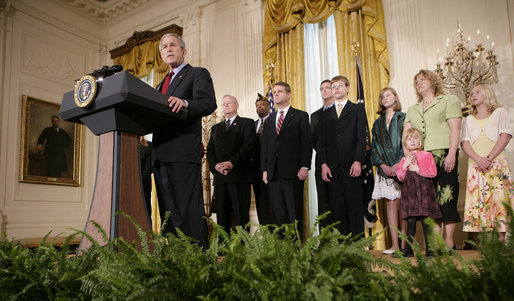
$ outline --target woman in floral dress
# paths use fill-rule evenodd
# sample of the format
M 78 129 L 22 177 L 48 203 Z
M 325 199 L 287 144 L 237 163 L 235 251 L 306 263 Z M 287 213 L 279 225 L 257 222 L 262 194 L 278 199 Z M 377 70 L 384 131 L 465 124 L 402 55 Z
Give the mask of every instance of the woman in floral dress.
M 494 227 L 499 231 L 501 238 L 505 239 L 507 217 L 504 203 L 514 206 L 514 188 L 512 184 L 512 176 L 507 161 L 504 150 L 512 137 L 509 120 L 508 113 L 497 101 L 494 90 L 490 84 L 477 84 L 472 88 L 470 97 L 471 103 L 471 114 L 464 119 L 461 137 L 462 148 L 469 157 L 468 162 L 467 187 L 465 205 L 463 231 L 472 232 L 491 231 Z

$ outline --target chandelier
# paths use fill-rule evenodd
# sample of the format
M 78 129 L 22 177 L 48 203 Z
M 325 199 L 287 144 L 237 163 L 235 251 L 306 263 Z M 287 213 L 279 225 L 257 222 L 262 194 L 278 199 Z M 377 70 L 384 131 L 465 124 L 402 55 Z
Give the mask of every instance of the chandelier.
M 442 80 L 447 93 L 456 95 L 461 101 L 463 105 L 463 112 L 466 114 L 470 106 L 469 96 L 471 87 L 476 83 L 483 82 L 493 84 L 498 82 L 496 67 L 498 63 L 494 54 L 494 43 L 487 34 L 485 45 L 484 44 L 479 30 L 477 30 L 477 41 L 475 47 L 471 43 L 471 36 L 465 39 L 459 22 L 458 22 L 456 39 L 451 46 L 449 37 L 446 41 L 446 51 L 444 57 L 444 65 L 442 66 L 439 50 L 437 48 L 437 60 L 435 72 L 439 75 Z

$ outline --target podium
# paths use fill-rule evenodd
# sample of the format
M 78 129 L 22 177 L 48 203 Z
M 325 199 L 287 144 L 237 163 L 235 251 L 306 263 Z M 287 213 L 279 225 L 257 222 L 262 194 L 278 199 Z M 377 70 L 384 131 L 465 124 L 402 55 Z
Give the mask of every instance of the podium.
M 187 111 L 184 107 L 179 113 L 172 113 L 168 106 L 167 97 L 129 73 L 124 71 L 97 82 L 97 93 L 94 102 L 87 108 L 77 106 L 74 99 L 74 91 L 70 91 L 64 94 L 59 113 L 64 120 L 82 124 L 88 127 L 94 134 L 99 136 L 99 144 L 97 170 L 93 196 L 87 222 L 84 231 L 98 242 L 104 244 L 103 236 L 90 221 L 94 221 L 102 227 L 110 240 L 120 237 L 129 242 L 138 241 L 139 237 L 136 228 L 128 218 L 115 214 L 119 211 L 126 213 L 146 232 L 151 231 L 151 224 L 144 201 L 139 163 L 139 136 L 152 132 L 158 127 L 169 123 L 176 119 L 184 119 L 187 115 Z M 86 250 L 92 245 L 91 241 L 83 236 L 79 248 L 81 250 Z

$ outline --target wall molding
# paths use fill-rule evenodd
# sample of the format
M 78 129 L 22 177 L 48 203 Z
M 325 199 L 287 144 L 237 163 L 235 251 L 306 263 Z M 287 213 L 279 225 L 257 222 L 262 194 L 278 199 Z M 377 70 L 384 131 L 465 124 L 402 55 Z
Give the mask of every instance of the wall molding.
M 70 23 L 63 21 L 48 14 L 47 13 L 21 2 L 14 2 L 14 8 L 19 11 L 28 15 L 36 19 L 46 23 L 59 29 L 72 34 L 89 42 L 96 44 L 102 40 L 100 36 L 93 35 Z

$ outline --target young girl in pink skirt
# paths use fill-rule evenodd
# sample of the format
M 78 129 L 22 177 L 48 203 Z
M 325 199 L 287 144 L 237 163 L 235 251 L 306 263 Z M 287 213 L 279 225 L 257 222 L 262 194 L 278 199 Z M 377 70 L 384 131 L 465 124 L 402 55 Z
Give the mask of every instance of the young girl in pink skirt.
M 402 158 L 396 173 L 399 181 L 403 182 L 402 187 L 400 207 L 400 215 L 402 219 L 407 220 L 407 236 L 411 244 L 416 232 L 416 225 L 417 221 L 421 221 L 425 238 L 426 252 L 426 257 L 432 257 L 433 253 L 429 247 L 428 238 L 430 234 L 428 226 L 425 222 L 427 216 L 437 221 L 441 219 L 442 215 L 438 204 L 433 182 L 432 178 L 437 175 L 437 169 L 432 154 L 423 150 L 423 137 L 420 131 L 415 128 L 411 128 L 406 130 L 403 136 L 402 141 L 405 148 L 410 154 Z M 405 248 L 401 251 L 405 257 L 412 257 L 414 254 L 411 246 L 408 243 Z

